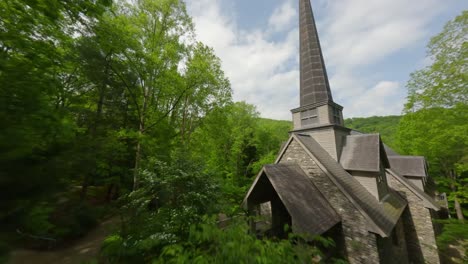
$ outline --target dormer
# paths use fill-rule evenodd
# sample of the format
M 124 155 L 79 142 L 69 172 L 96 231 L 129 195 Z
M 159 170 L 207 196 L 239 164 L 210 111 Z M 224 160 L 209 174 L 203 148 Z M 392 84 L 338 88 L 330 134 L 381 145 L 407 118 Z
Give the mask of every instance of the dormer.
M 363 186 L 380 202 L 389 193 L 388 184 L 385 173 L 385 169 L 389 168 L 390 166 L 383 144 L 380 138 L 379 134 L 363 134 L 359 135 L 350 135 L 345 138 L 341 155 L 339 161 L 342 166 Z

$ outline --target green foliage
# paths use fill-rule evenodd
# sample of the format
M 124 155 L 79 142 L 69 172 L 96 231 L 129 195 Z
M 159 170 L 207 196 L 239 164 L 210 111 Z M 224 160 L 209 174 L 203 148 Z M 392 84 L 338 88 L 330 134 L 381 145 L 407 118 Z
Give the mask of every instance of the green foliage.
M 449 259 L 455 255 L 450 252 L 452 250 L 453 246 L 457 246 L 465 249 L 465 259 L 461 261 L 468 261 L 466 254 L 466 247 L 468 244 L 468 224 L 455 220 L 438 220 L 437 223 L 443 226 L 442 232 L 437 238 L 437 244 L 439 251 L 442 255 L 442 259 Z
M 243 179 L 249 174 L 249 164 L 256 159 L 256 144 L 254 136 L 257 126 L 258 114 L 253 106 L 242 102 L 228 105 L 222 108 L 216 108 L 206 116 L 201 127 L 195 131 L 192 137 L 192 144 L 191 148 L 196 159 L 201 161 L 205 160 L 207 170 L 212 173 L 216 173 L 221 178 L 225 178 L 230 180 L 232 184 L 239 186 L 243 185 Z
M 444 251 L 448 249 L 448 245 L 452 244 L 455 242 L 464 240 L 468 242 L 468 224 L 455 220 L 440 220 L 436 222 L 443 225 L 442 234 L 437 237 L 437 244 L 440 250 Z
M 121 233 L 106 240 L 103 252 L 110 260 L 140 262 L 156 258 L 163 247 L 187 240 L 192 226 L 200 222 L 203 215 L 223 212 L 231 215 L 239 211 L 239 204 L 252 178 L 264 164 L 273 162 L 282 142 L 287 140 L 291 122 L 260 119 L 254 106 L 244 103 L 233 103 L 230 85 L 213 50 L 196 40 L 191 19 L 188 15 L 184 1 L 170 0 L 112 1 L 108 0 L 46 1 L 5 0 L 0 3 L 0 115 L 1 122 L 0 131 L 0 200 L 9 202 L 0 204 L 0 223 L 4 229 L 19 229 L 31 236 L 43 236 L 63 240 L 79 237 L 95 226 L 105 212 L 105 204 L 120 196 L 123 222 Z
M 54 239 L 59 242 L 66 239 L 77 238 L 83 235 L 97 225 L 98 221 L 102 216 L 104 211 L 98 207 L 92 207 L 78 201 L 71 201 L 65 203 L 54 205 L 49 202 L 43 202 L 36 205 L 23 217 L 20 230 L 23 235 L 23 244 L 26 246 L 39 247 L 37 248 L 47 247 L 48 241 L 40 238 Z
M 292 122 L 288 121 L 274 120 L 261 118 L 257 120 L 258 129 L 255 136 L 258 143 L 258 151 L 260 154 L 260 156 L 267 155 L 271 155 L 271 153 L 277 154 L 282 144 L 285 143 L 289 136 L 289 133 L 292 129 Z
M 412 74 L 408 86 L 408 101 L 405 107 L 406 114 L 400 122 L 397 138 L 399 149 L 407 154 L 425 156 L 429 162 L 431 175 L 435 176 L 440 192 L 448 192 L 450 201 L 454 201 L 453 206 L 459 219 L 464 219 L 462 207 L 468 200 L 467 184 L 468 136 L 468 107 L 467 103 L 468 99 L 468 74 L 466 64 L 466 58 L 468 54 L 468 43 L 465 38 L 468 33 L 468 11 L 463 11 L 461 15 L 448 22 L 441 33 L 432 38 L 428 46 L 428 54 L 434 62 L 429 66 Z
M 252 167 L 252 171 L 258 173 L 262 169 L 264 165 L 270 164 L 274 164 L 278 154 L 277 152 L 271 152 L 266 155 L 260 158 L 261 159 L 253 163 Z
M 142 187 L 122 198 L 123 206 L 122 216 L 123 220 L 123 226 L 120 234 L 109 237 L 106 241 L 103 251 L 104 257 L 120 262 L 144 262 L 158 255 L 164 246 L 181 242 L 187 238 L 190 226 L 200 222 L 203 215 L 216 212 L 216 202 L 218 198 L 217 185 L 213 178 L 206 174 L 202 173 L 202 169 L 184 159 L 179 160 L 170 165 L 154 159 L 144 165 L 145 169 L 142 174 Z
M 346 127 L 365 133 L 379 133 L 384 143 L 386 144 L 396 151 L 398 151 L 395 135 L 396 136 L 397 131 L 399 122 L 400 122 L 401 116 L 386 116 L 382 117 L 374 116 L 375 117 L 361 118 L 350 118 L 344 120 Z
M 47 236 L 54 227 L 49 218 L 51 214 L 55 209 L 46 203 L 41 203 L 33 207 L 30 211 L 25 217 L 23 222 L 23 226 L 28 233 L 33 234 L 37 236 Z
M 194 131 L 190 144 L 190 151 L 193 158 L 200 164 L 205 164 L 205 170 L 221 180 L 223 193 L 228 205 L 225 212 L 232 213 L 236 211 L 253 178 L 259 171 L 263 165 L 274 162 L 274 157 L 279 151 L 281 144 L 288 139 L 288 134 L 292 126 L 291 122 L 285 121 L 279 121 L 259 118 L 254 106 L 241 102 L 229 104 L 221 108 L 216 108 L 205 117 L 202 124 Z
M 97 1 L 82 0 L 76 1 L 35 1 L 8 0 L 0 2 L 0 12 L 2 16 L 0 27 L 0 116 L 2 123 L 0 130 L 0 185 L 3 191 L 0 199 L 12 201 L 9 206 L 2 203 L 0 218 L 22 212 L 30 205 L 29 197 L 37 198 L 48 191 L 60 186 L 60 177 L 69 172 L 63 169 L 63 160 L 61 156 L 67 144 L 73 139 L 76 129 L 72 116 L 63 107 L 67 100 L 65 89 L 71 79 L 65 78 L 70 69 L 65 53 L 69 51 L 68 46 L 72 39 L 73 34 L 78 34 L 78 29 L 84 27 L 83 21 L 90 21 L 99 16 L 111 2 L 107 0 Z
M 242 219 L 230 224 L 226 229 L 221 229 L 213 223 L 195 225 L 191 227 L 188 239 L 184 243 L 166 246 L 163 250 L 161 255 L 152 262 L 154 263 L 257 263 L 310 263 L 320 255 L 319 250 L 294 238 L 290 240 L 283 240 L 275 241 L 258 239 L 249 233 L 246 219 Z
M 428 54 L 433 61 L 431 65 L 412 74 L 407 86 L 409 92 L 408 101 L 405 107 L 406 111 L 412 111 L 436 107 L 450 107 L 468 102 L 468 69 L 466 66 L 466 59 L 468 56 L 468 42 L 466 38 L 468 34 L 468 11 L 465 10 L 453 20 L 447 23 L 441 33 L 432 38 L 428 46 Z
M 109 190 L 104 200 L 109 201 L 135 187 L 140 175 L 144 173 L 140 167 L 153 157 L 170 162 L 179 146 L 187 146 L 192 133 L 200 124 L 207 113 L 230 102 L 231 92 L 229 83 L 221 69 L 221 63 L 212 50 L 194 39 L 193 27 L 182 0 L 153 0 L 137 1 L 132 5 L 124 1 L 117 1 L 112 5 L 110 0 L 48 1 L 5 0 L 0 3 L 1 18 L 0 23 L 0 115 L 2 122 L 0 129 L 0 198 L 9 203 L 0 203 L 0 221 L 11 224 L 10 228 L 24 228 L 22 219 L 32 218 L 23 223 L 36 232 L 42 222 L 44 234 L 57 229 L 46 226 L 47 221 L 58 221 L 70 227 L 60 229 L 59 238 L 74 232 L 78 234 L 92 226 L 94 213 L 84 208 L 75 208 L 84 215 L 70 212 L 70 218 L 48 210 L 36 210 L 40 201 L 50 201 L 59 190 L 81 188 L 80 199 L 87 202 L 92 186 L 104 187 Z M 56 208 L 55 201 L 48 204 Z

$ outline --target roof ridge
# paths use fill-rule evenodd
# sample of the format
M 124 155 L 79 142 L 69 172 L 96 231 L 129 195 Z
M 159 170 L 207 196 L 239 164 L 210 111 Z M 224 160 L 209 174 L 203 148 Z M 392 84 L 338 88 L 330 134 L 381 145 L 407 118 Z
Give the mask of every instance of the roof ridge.
M 378 201 L 361 185 L 336 161 L 311 137 L 307 135 L 293 135 L 306 150 L 318 161 L 317 163 L 332 181 L 342 192 L 370 222 L 375 227 L 370 227 L 370 231 L 380 234 L 383 238 L 389 236 L 400 215 L 396 217 L 388 214 L 383 204 Z M 311 146 L 307 146 L 303 140 L 305 136 L 308 139 Z M 353 188 L 352 192 L 348 191 L 343 185 L 347 185 L 347 188 Z M 373 208 L 371 209 L 363 205 L 365 205 Z
M 422 199 L 425 203 L 426 207 L 439 211 L 441 209 L 440 207 L 435 200 L 426 193 L 404 177 L 404 176 L 399 175 L 396 171 L 394 171 L 390 168 L 391 169 L 386 169 L 387 172 L 413 192 L 415 195 Z
M 268 181 L 271 186 L 291 218 L 293 231 L 301 233 L 308 233 L 312 235 L 320 235 L 327 231 L 341 221 L 341 217 L 330 204 L 314 183 L 310 180 L 300 166 L 294 163 L 289 163 L 285 164 L 281 164 L 265 165 L 258 175 L 244 199 L 243 206 L 249 208 L 249 201 L 256 203 L 268 200 L 263 198 L 259 199 L 254 196 L 260 192 L 256 188 L 257 184 Z

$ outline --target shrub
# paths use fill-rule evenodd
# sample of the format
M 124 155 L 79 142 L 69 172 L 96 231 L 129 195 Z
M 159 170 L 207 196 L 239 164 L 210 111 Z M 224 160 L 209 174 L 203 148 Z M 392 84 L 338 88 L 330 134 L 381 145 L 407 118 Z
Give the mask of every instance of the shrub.
M 249 229 L 246 219 L 242 218 L 232 223 L 227 229 L 220 229 L 214 222 L 197 225 L 193 225 L 190 230 L 190 234 L 188 240 L 184 243 L 175 244 L 164 247 L 160 256 L 153 260 L 153 263 L 312 263 L 320 261 L 321 255 L 318 249 L 306 243 L 298 236 L 292 235 L 289 240 L 278 240 L 258 239 L 249 233 Z
M 465 247 L 468 243 L 468 224 L 464 222 L 457 220 L 439 220 L 435 222 L 443 225 L 442 233 L 437 237 L 437 245 L 443 259 L 454 257 L 459 254 L 460 256 L 464 255 L 459 253 L 454 255 L 453 249 L 451 249 L 451 246 L 458 246 Z M 466 251 L 465 253 L 465 259 L 466 257 Z M 467 259 L 463 260 L 467 262 Z
M 42 202 L 33 207 L 23 218 L 22 225 L 24 229 L 22 231 L 38 236 L 45 236 L 49 235 L 51 230 L 55 227 L 50 221 L 50 216 L 54 209 L 51 205 L 45 202 Z
M 61 210 L 56 213 L 52 220 L 55 226 L 55 228 L 51 230 L 51 234 L 56 238 L 61 239 L 70 239 L 79 237 L 83 235 L 98 224 L 98 220 L 101 215 L 101 212 L 99 208 L 95 208 L 90 206 L 85 203 L 73 202 L 59 209 Z
M 119 241 L 112 235 L 102 252 L 111 260 L 118 259 L 125 262 L 146 262 L 158 255 L 165 246 L 187 240 L 191 225 L 201 222 L 203 215 L 215 213 L 218 194 L 218 186 L 212 177 L 202 172 L 202 169 L 182 159 L 170 165 L 157 160 L 151 160 L 146 164 L 141 176 L 141 188 L 124 197 L 119 201 L 123 204 L 122 209 L 123 227 L 119 234 Z

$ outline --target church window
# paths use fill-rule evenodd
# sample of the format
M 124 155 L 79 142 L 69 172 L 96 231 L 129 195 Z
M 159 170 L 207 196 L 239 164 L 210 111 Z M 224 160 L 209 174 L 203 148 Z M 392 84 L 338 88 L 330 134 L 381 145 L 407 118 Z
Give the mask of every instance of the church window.
M 308 126 L 313 125 L 318 123 L 318 112 L 316 108 L 312 109 L 301 112 L 301 120 L 302 126 Z

